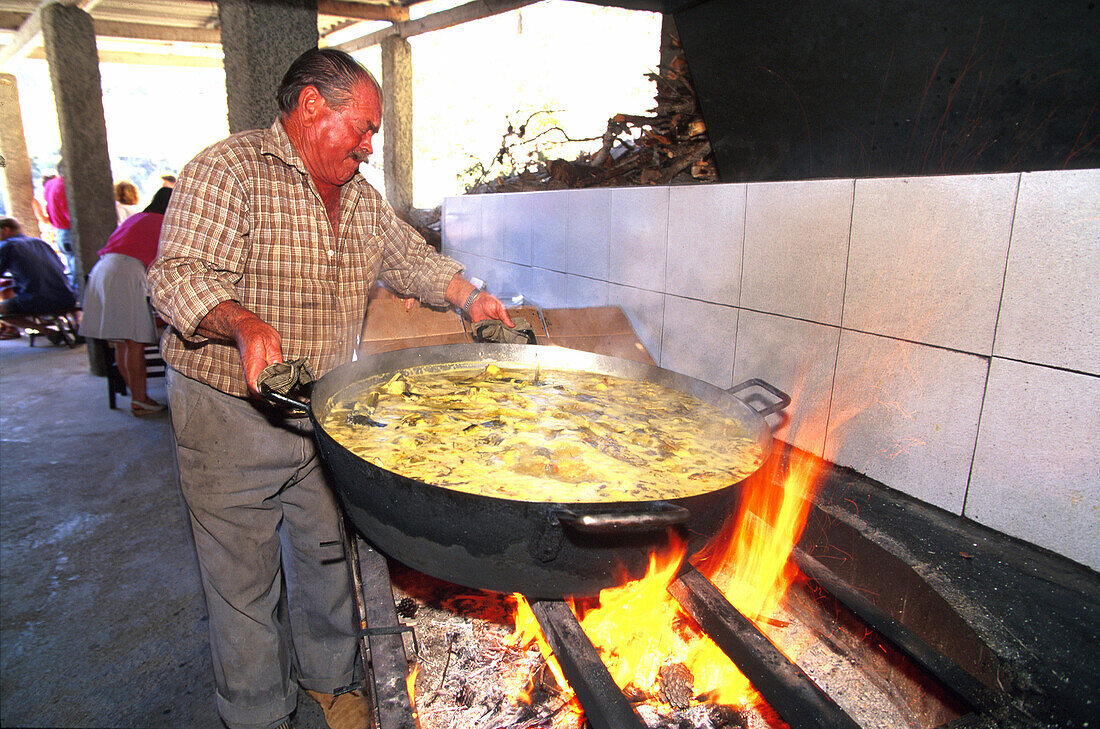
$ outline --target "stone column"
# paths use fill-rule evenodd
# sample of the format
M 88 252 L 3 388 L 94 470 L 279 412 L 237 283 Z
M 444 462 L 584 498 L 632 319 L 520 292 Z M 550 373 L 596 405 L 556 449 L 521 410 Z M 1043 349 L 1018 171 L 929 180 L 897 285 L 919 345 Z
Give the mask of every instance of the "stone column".
M 117 225 L 112 178 L 108 151 L 97 50 L 92 20 L 86 12 L 76 7 L 53 3 L 40 9 L 44 47 L 49 67 L 61 139 L 63 167 L 76 259 L 76 279 L 82 294 L 84 278 L 97 258 L 97 251 L 102 248 Z
M 411 46 L 406 39 L 396 36 L 390 36 L 381 41 L 383 109 L 383 130 L 385 151 L 384 166 L 384 177 L 387 200 L 399 215 L 406 218 L 413 205 L 413 79 Z
M 0 175 L 3 179 L 4 192 L 8 214 L 21 222 L 26 233 L 34 237 L 41 237 L 41 232 L 31 204 L 33 197 L 33 182 L 30 161 L 26 145 L 20 107 L 16 77 L 3 72 L 0 76 Z
M 268 128 L 277 116 L 276 91 L 288 67 L 303 52 L 318 45 L 316 0 L 281 0 L 277 2 L 249 0 L 218 0 L 218 6 L 226 79 L 229 129 L 232 134 L 249 129 Z

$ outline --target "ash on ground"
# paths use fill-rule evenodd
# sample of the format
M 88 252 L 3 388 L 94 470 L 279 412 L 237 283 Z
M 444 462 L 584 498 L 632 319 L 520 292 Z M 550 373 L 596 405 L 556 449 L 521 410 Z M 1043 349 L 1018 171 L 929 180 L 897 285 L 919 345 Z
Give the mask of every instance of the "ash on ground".
M 576 702 L 570 703 L 537 647 L 519 648 L 512 644 L 514 600 L 510 596 L 474 590 L 443 582 L 398 565 L 391 565 L 393 591 L 405 623 L 415 625 L 415 642 L 406 642 L 407 655 L 417 658 L 418 669 L 415 682 L 415 704 L 421 729 L 588 729 L 589 723 L 575 714 Z M 781 724 L 754 721 L 738 708 L 697 704 L 681 710 L 656 701 L 636 702 L 635 707 L 649 729 L 771 729 Z
M 406 639 L 406 652 L 416 667 L 414 701 L 421 729 L 590 729 L 578 705 L 562 690 L 537 647 L 519 647 L 512 641 L 515 600 L 511 596 L 457 586 L 391 563 L 391 581 L 397 606 L 404 623 L 414 625 L 415 640 Z M 818 638 L 819 633 L 807 625 L 807 601 L 796 599 L 793 613 L 785 610 L 761 629 L 774 641 L 805 646 L 796 663 L 862 726 L 877 729 L 902 729 L 931 726 L 904 709 L 904 698 L 893 694 L 887 682 L 870 680 L 850 651 Z M 649 729 L 780 729 L 788 726 L 765 702 L 745 707 L 708 704 L 702 696 L 669 691 L 666 700 L 633 694 L 628 688 L 625 694 Z

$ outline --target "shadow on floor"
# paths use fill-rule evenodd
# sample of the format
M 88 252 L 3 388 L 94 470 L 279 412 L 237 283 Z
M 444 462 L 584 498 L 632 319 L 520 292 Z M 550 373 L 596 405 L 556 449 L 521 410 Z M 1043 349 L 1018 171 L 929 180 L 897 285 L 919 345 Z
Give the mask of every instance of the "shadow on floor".
M 31 348 L 25 338 L 0 342 L 0 595 L 0 727 L 76 727 L 224 729 L 215 709 L 206 617 L 185 511 L 177 491 L 168 412 L 137 418 L 130 414 L 128 397 L 119 397 L 117 410 L 108 409 L 108 381 L 90 373 L 86 347 L 56 347 L 38 339 Z M 295 721 L 298 729 L 325 729 L 319 708 L 305 696 Z M 149 380 L 149 396 L 165 402 L 164 379 Z

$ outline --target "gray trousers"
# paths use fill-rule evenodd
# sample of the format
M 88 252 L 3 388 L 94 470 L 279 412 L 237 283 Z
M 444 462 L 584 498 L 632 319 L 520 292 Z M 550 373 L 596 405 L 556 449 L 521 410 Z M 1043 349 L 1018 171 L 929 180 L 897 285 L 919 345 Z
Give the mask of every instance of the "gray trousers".
M 266 729 L 282 722 L 296 707 L 298 687 L 335 694 L 358 679 L 356 635 L 348 570 L 340 543 L 339 510 L 315 448 L 309 419 L 272 419 L 254 404 L 219 391 L 168 368 L 166 377 L 183 497 L 188 508 L 209 617 L 210 641 L 219 713 L 229 729 Z

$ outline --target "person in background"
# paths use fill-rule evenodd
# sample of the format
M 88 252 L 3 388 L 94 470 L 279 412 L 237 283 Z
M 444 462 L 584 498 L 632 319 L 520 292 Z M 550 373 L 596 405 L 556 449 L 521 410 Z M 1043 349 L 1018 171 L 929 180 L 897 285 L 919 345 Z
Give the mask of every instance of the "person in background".
M 279 114 L 272 127 L 238 133 L 204 150 L 182 169 L 164 221 L 159 254 L 149 271 L 153 303 L 170 326 L 161 341 L 182 492 L 189 511 L 208 611 L 218 710 L 229 729 L 289 726 L 300 686 L 321 706 L 330 729 L 366 729 L 370 709 L 357 668 L 355 623 L 347 567 L 342 562 L 340 512 L 313 439 L 311 423 L 258 397 L 258 381 L 265 368 L 285 362 L 308 363 L 317 377 L 352 359 L 372 286 L 379 279 L 400 295 L 414 295 L 430 304 L 459 306 L 472 320 L 494 318 L 513 326 L 502 303 L 461 276 L 459 263 L 434 251 L 359 173 L 382 121 L 382 94 L 374 77 L 348 54 L 331 48 L 309 50 L 291 64 L 277 91 Z
M 43 189 L 47 215 L 51 225 L 55 231 L 55 242 L 58 249 L 66 259 L 70 282 L 75 290 L 79 288 L 76 279 L 75 252 L 67 201 L 64 175 L 60 173 L 45 183 Z
M 139 193 L 137 187 L 130 181 L 123 180 L 115 184 L 114 189 L 114 194 L 116 203 L 117 223 L 120 224 L 132 215 L 138 212 Z
M 33 212 L 39 224 L 39 228 L 42 240 L 52 247 L 56 249 L 55 234 L 44 204 L 36 197 L 32 197 L 31 204 Z M 41 183 L 44 187 L 47 182 L 56 176 L 52 174 L 46 174 L 41 179 Z
M 113 344 L 119 371 L 131 395 L 131 413 L 136 416 L 144 416 L 164 410 L 165 406 L 149 397 L 146 390 L 146 373 L 145 346 L 157 342 L 157 331 L 152 311 L 147 298 L 146 270 L 156 256 L 163 219 L 172 192 L 171 188 L 160 188 L 146 208 L 123 221 L 110 236 L 105 247 L 98 251 L 99 259 L 91 271 L 84 291 L 83 316 L 79 331 L 82 336 L 108 340 Z
M 176 181 L 176 176 L 169 174 L 164 174 L 166 175 L 161 175 L 162 187 L 171 188 L 175 187 Z
M 18 328 L 38 327 L 30 317 L 42 314 L 50 314 L 73 308 L 76 304 L 76 296 L 65 275 L 64 268 L 55 251 L 40 239 L 24 235 L 21 224 L 15 219 L 8 217 L 0 220 L 0 274 L 9 275 L 12 282 L 0 289 L 0 315 L 5 318 L 8 325 L 0 333 L 0 338 L 9 339 L 18 336 Z M 46 334 L 52 343 L 57 343 L 51 334 Z

